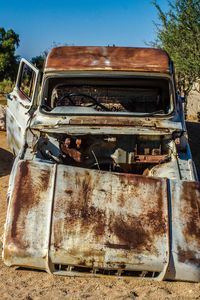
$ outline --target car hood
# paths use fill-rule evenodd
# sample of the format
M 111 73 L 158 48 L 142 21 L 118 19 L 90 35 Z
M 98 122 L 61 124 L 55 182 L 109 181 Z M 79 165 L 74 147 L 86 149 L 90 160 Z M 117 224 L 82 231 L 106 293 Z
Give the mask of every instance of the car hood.
M 99 270 L 114 270 L 120 273 L 125 271 L 150 272 L 160 274 L 160 279 L 170 279 L 196 281 L 200 281 L 200 268 L 199 238 L 200 226 L 199 217 L 200 187 L 198 182 L 191 181 L 169 180 L 165 178 L 148 177 L 139 175 L 115 173 L 54 164 L 38 161 L 20 160 L 17 165 L 13 188 L 10 197 L 5 228 L 3 251 L 3 258 L 5 263 L 10 266 L 22 266 L 43 269 L 49 272 L 69 275 L 73 275 L 72 269 L 79 267 L 83 271 L 95 272 Z

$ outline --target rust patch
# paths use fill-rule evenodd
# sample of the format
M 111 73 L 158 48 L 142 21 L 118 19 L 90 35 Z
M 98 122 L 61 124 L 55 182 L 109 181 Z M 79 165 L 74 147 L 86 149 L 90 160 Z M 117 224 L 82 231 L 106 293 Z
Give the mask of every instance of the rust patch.
M 126 202 L 126 199 L 125 199 L 123 191 L 120 193 L 119 199 L 119 203 L 120 207 L 124 207 Z
M 41 193 L 43 190 L 44 192 L 47 191 L 47 190 L 49 186 L 50 176 L 50 172 L 47 170 L 39 170 L 39 185 Z
M 126 192 L 126 188 L 131 185 L 133 185 L 137 187 L 142 185 L 145 186 L 149 186 L 153 185 L 156 189 L 153 195 L 148 195 L 149 197 L 153 197 L 153 199 L 147 198 L 147 202 L 145 206 L 144 213 L 142 213 L 138 221 L 148 225 L 148 227 L 152 229 L 152 234 L 157 235 L 161 235 L 166 233 L 167 229 L 167 224 L 166 219 L 163 213 L 164 211 L 164 202 L 163 204 L 164 198 L 163 189 L 162 185 L 167 181 L 158 181 L 157 179 L 149 177 L 141 176 L 134 175 L 134 177 L 130 174 L 118 174 L 119 178 L 124 189 L 120 192 L 119 199 L 119 203 L 122 208 L 125 204 L 126 198 L 125 199 Z M 138 201 L 140 201 L 141 194 L 139 194 L 137 189 L 133 190 L 134 196 L 138 198 Z M 155 204 L 152 210 L 148 205 L 149 201 L 153 201 Z
M 113 232 L 117 237 L 120 242 L 119 246 L 123 246 L 124 250 L 127 245 L 127 249 L 131 249 L 140 250 L 145 248 L 149 250 L 150 246 L 150 243 L 149 243 L 151 239 L 149 235 L 148 231 L 145 230 L 143 225 L 138 217 L 137 217 L 132 216 L 127 218 L 127 220 L 125 220 L 121 218 L 119 218 L 113 222 L 113 225 L 111 222 L 110 228 L 111 232 Z
M 28 246 L 22 238 L 25 226 L 25 221 L 27 214 L 31 208 L 37 206 L 40 201 L 40 193 L 47 190 L 49 184 L 50 176 L 50 172 L 46 170 L 38 170 L 38 174 L 37 178 L 32 176 L 30 166 L 28 161 L 22 161 L 19 166 L 17 172 L 15 182 L 15 186 L 12 197 L 13 209 L 14 209 L 13 214 L 13 220 L 11 225 L 10 236 L 9 238 L 13 239 L 18 246 L 23 249 L 28 247 Z
M 124 118 L 122 115 L 121 117 L 117 116 L 113 117 L 114 116 L 109 116 L 109 118 L 102 116 L 96 116 L 88 118 L 87 116 L 82 116 L 81 118 L 79 117 L 71 117 L 69 123 L 71 125 L 100 125 L 98 124 L 105 125 L 132 126 L 141 126 L 144 124 L 145 120 L 138 120 L 131 118 Z
M 16 238 L 18 234 L 17 226 L 17 222 L 24 205 L 28 205 L 30 197 L 29 193 L 33 193 L 32 185 L 28 178 L 29 174 L 29 169 L 27 161 L 21 163 L 17 172 L 15 186 L 13 198 L 14 198 L 14 217 L 11 229 L 11 238 L 16 239 Z M 23 185 L 20 184 L 23 182 Z
M 96 207 L 92 205 L 91 200 L 91 195 L 93 187 L 98 181 L 94 182 L 89 172 L 87 170 L 84 177 L 80 177 L 78 173 L 75 174 L 75 178 L 76 186 L 79 191 L 78 196 L 74 191 L 70 189 L 66 189 L 65 192 L 66 198 L 65 196 L 57 201 L 55 207 L 55 214 L 60 211 L 65 211 L 64 227 L 69 232 L 73 232 L 77 226 L 80 226 L 80 231 L 85 234 L 88 230 L 92 230 L 97 240 L 104 235 L 105 231 L 105 211 Z M 60 221 L 54 223 L 54 246 L 57 250 L 57 248 L 61 247 L 64 237 L 63 233 L 60 230 Z M 64 172 L 64 176 L 65 180 L 69 180 L 70 175 L 66 172 Z
M 166 235 L 168 230 L 167 214 L 165 206 L 167 201 L 166 180 L 162 179 L 148 178 L 144 176 L 129 174 L 119 174 L 115 173 L 108 175 L 108 172 L 89 171 L 82 169 L 76 172 L 74 167 L 72 172 L 69 167 L 68 170 L 63 171 L 64 181 L 70 187 L 65 189 L 65 193 L 59 192 L 55 202 L 54 213 L 54 221 L 52 245 L 56 248 L 64 249 L 69 236 L 76 241 L 80 237 L 80 242 L 86 250 L 91 248 L 85 241 L 90 239 L 90 243 L 98 245 L 104 249 L 109 248 L 127 251 L 132 250 L 133 253 L 150 252 L 157 256 L 156 240 L 161 236 Z M 108 176 L 109 180 L 107 184 L 105 182 L 104 176 Z M 92 246 L 91 257 L 95 247 Z M 84 250 L 80 250 L 82 258 Z M 131 208 L 131 200 L 133 205 Z M 70 251 L 70 247 L 67 251 Z
M 90 174 L 87 170 L 85 173 L 85 176 L 82 182 L 82 186 L 81 191 L 82 193 L 81 198 L 85 200 L 83 201 L 89 202 L 90 200 L 90 198 L 92 190 L 92 179 Z M 77 175 L 76 173 L 76 178 L 79 177 L 78 173 Z M 88 204 L 84 203 L 85 204 L 87 205 Z
M 148 118 L 136 119 L 131 117 L 127 117 L 125 118 L 122 116 L 111 116 L 107 117 L 101 116 L 92 116 L 94 117 L 81 116 L 81 118 L 76 116 L 71 116 L 69 122 L 70 125 L 83 125 L 94 126 L 95 129 L 95 125 L 97 126 L 101 125 L 102 126 L 107 126 L 111 125 L 121 127 L 131 127 L 129 126 L 136 127 L 155 128 L 156 126 L 156 131 L 165 132 L 165 133 L 169 133 L 169 129 L 168 128 L 164 128 L 162 122 L 159 120 L 152 120 Z
M 72 148 L 70 148 L 62 146 L 62 143 L 61 146 L 62 151 L 77 162 L 82 162 L 83 160 L 81 152 L 76 149 Z
M 156 164 L 167 162 L 165 161 L 169 160 L 169 156 L 167 155 L 136 155 L 134 159 L 136 162 L 145 163 L 158 163 Z
M 104 211 L 94 207 L 95 206 L 89 206 L 87 201 L 83 201 L 78 203 L 73 201 L 68 202 L 67 208 L 67 212 L 68 212 L 65 218 L 65 226 L 72 229 L 75 223 L 79 223 L 81 226 L 81 231 L 86 232 L 87 228 L 92 227 L 95 235 L 97 238 L 103 235 L 105 230 L 105 213 Z
M 67 190 L 66 188 L 65 193 L 68 194 L 70 197 L 73 193 L 73 191 L 71 190 Z
M 131 249 L 130 245 L 125 244 L 121 245 L 123 244 L 116 244 L 108 242 L 107 243 L 106 241 L 105 246 L 112 249 L 117 249 L 130 250 Z
M 76 257 L 80 257 L 81 256 L 85 258 L 85 262 L 86 261 L 89 259 L 90 262 L 93 263 L 95 262 L 94 257 L 98 257 L 100 258 L 105 255 L 105 251 L 103 250 L 94 250 L 96 249 L 89 250 L 85 250 L 81 251 L 81 250 L 76 248 L 72 248 L 67 252 L 71 255 Z M 78 260 L 81 261 L 83 260 Z
M 153 234 L 156 235 L 162 234 L 166 233 L 167 229 L 167 223 L 165 218 L 163 214 L 164 206 L 163 200 L 164 198 L 162 192 L 162 187 L 160 182 L 157 189 L 156 197 L 157 195 L 157 206 L 155 210 L 148 210 L 147 215 L 146 213 L 147 218 L 147 222 L 153 230 Z
M 120 263 L 119 265 L 118 263 L 118 267 L 121 269 L 126 269 L 126 265 L 124 263 Z
M 200 188 L 199 183 L 195 182 L 183 182 L 182 200 L 183 199 L 184 199 L 183 216 L 186 221 L 186 224 L 184 230 L 184 235 L 187 241 L 191 240 L 196 242 L 199 246 L 200 248 Z
M 186 250 L 182 249 L 179 245 L 178 248 L 178 258 L 179 262 L 185 263 L 189 263 L 198 266 L 196 267 L 200 267 L 200 258 L 196 258 L 196 252 L 188 249 Z
M 148 222 L 150 227 L 152 227 L 153 231 L 154 232 L 152 233 L 157 235 L 166 233 L 167 229 L 166 219 L 163 216 L 163 211 L 159 210 L 159 207 L 157 210 L 153 211 L 151 211 L 151 210 L 147 212 L 147 222 Z
M 82 261 L 80 261 L 79 264 L 81 266 L 86 266 L 86 261 L 84 260 Z

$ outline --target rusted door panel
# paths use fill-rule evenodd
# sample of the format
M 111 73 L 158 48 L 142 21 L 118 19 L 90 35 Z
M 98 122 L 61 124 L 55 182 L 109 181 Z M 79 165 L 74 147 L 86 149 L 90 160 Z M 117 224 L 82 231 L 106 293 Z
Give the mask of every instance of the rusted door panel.
M 167 184 L 166 179 L 157 179 L 148 177 L 114 173 L 58 165 L 55 190 L 54 206 L 52 224 L 52 233 L 50 251 L 50 256 L 53 263 L 58 264 L 73 265 L 89 267 L 136 270 L 158 271 L 162 271 L 168 260 L 168 229 Z
M 171 271 L 168 276 L 168 278 L 176 280 L 196 281 L 200 281 L 200 182 L 178 181 L 173 181 L 172 179 L 171 184 L 172 208 L 171 224 L 172 240 L 172 248 Z
M 53 165 L 43 163 L 23 161 L 20 161 L 17 167 L 17 171 L 14 182 L 14 186 L 12 192 L 9 202 L 4 238 L 3 257 L 5 263 L 10 266 L 15 265 L 25 266 L 46 269 L 46 264 L 48 260 L 48 255 L 51 215 L 51 210 L 53 195 L 54 169 Z

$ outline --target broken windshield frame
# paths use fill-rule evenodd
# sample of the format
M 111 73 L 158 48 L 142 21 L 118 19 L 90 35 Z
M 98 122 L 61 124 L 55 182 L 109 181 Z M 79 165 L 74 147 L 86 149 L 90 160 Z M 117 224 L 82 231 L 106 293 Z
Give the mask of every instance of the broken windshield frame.
M 88 74 L 81 75 L 79 74 L 62 74 L 62 76 L 47 76 L 43 82 L 43 93 L 41 96 L 42 99 L 40 108 L 41 112 L 46 114 L 67 115 L 99 115 L 136 116 L 143 117 L 154 116 L 165 117 L 170 115 L 173 113 L 175 104 L 174 101 L 175 97 L 173 93 L 172 81 L 169 76 L 148 75 L 144 76 L 138 75 L 131 76 L 126 74 L 126 76 L 108 76 Z M 154 102 L 149 100 L 152 96 L 155 100 L 160 90 L 164 95 L 165 100 L 157 106 L 151 104 Z M 80 100 L 76 98 L 82 96 L 88 98 L 87 102 L 85 98 L 80 104 Z M 139 103 L 136 110 L 130 108 L 130 102 L 132 107 L 137 102 Z M 61 100 L 66 93 L 66 98 L 64 105 Z M 57 95 L 58 100 L 52 100 L 53 94 Z M 122 109 L 116 109 L 117 105 L 122 107 Z M 107 106 L 112 105 L 112 110 Z M 107 99 L 109 99 L 110 103 L 106 103 Z M 141 110 L 142 104 L 145 109 Z M 146 107 L 152 105 L 151 109 Z M 136 99 L 137 101 L 135 102 L 131 99 Z M 140 93 L 142 101 L 140 102 Z M 62 87 L 64 91 L 60 91 Z M 99 99 L 103 99 L 101 103 Z M 76 97 L 75 99 L 70 99 Z

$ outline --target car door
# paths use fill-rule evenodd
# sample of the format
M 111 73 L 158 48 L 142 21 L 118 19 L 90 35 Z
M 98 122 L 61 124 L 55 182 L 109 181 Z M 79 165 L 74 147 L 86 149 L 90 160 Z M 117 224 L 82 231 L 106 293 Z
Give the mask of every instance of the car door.
M 25 141 L 25 132 L 29 121 L 31 116 L 31 112 L 34 105 L 36 105 L 36 98 L 38 94 L 39 82 L 39 70 L 30 63 L 23 58 L 20 62 L 16 83 L 16 84 L 13 90 L 7 97 L 7 138 L 10 148 L 16 156 L 18 154 Z

